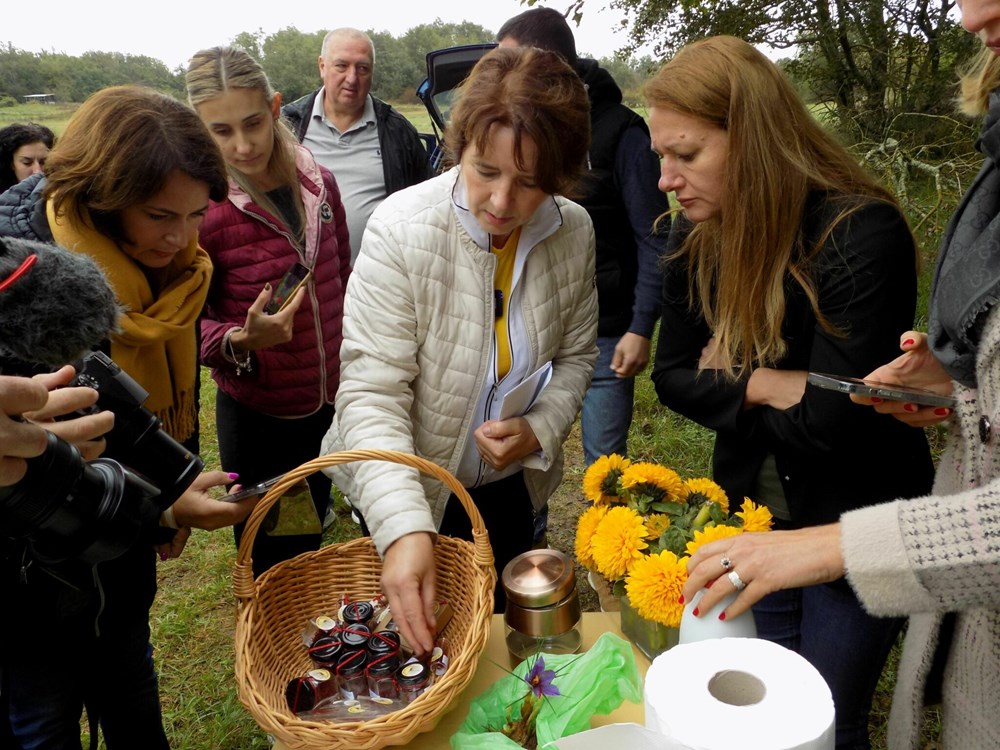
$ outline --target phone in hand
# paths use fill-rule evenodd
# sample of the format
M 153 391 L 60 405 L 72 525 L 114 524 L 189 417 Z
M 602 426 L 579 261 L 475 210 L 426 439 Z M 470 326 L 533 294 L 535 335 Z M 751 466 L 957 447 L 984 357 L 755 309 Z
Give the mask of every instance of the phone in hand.
M 217 499 L 228 502 L 236 502 L 245 498 L 257 495 L 263 495 L 284 477 L 283 474 L 268 479 L 257 484 L 247 487 L 236 492 L 224 495 Z
M 312 274 L 311 270 L 301 263 L 296 262 L 284 275 L 273 292 L 271 299 L 264 307 L 264 312 L 270 315 L 280 312 L 295 295 L 298 290 L 308 281 Z
M 905 402 L 928 406 L 939 406 L 954 408 L 957 402 L 955 398 L 945 395 L 941 395 L 929 390 L 857 378 L 810 372 L 807 378 L 809 384 L 819 387 L 849 394 L 854 393 L 862 396 L 880 398 L 885 400 Z

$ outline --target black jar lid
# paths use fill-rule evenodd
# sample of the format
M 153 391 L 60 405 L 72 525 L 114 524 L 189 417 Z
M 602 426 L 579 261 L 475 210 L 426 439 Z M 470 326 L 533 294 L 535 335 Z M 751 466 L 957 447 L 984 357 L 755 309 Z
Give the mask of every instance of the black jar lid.
M 336 667 L 336 672 L 339 677 L 349 677 L 363 672 L 367 663 L 367 652 L 364 650 L 355 650 L 341 654 Z
M 367 645 L 367 650 L 371 655 L 376 656 L 391 653 L 398 653 L 400 650 L 400 637 L 398 633 L 394 631 L 384 630 L 372 634 L 368 640 Z
M 310 658 L 316 663 L 321 664 L 329 664 L 334 662 L 342 649 L 342 643 L 339 636 L 324 636 L 315 640 L 313 644 L 309 649 Z
M 368 601 L 355 601 L 344 605 L 342 612 L 342 620 L 349 625 L 358 624 L 368 624 L 374 614 L 374 608 Z
M 397 654 L 389 654 L 369 661 L 367 668 L 367 675 L 377 677 L 392 675 L 399 669 L 400 660 Z
M 425 663 L 418 661 L 410 661 L 400 666 L 396 675 L 397 682 L 402 686 L 411 686 L 418 685 L 428 680 L 430 676 L 430 672 L 429 668 Z
M 351 624 L 344 628 L 340 632 L 340 637 L 344 650 L 365 650 L 369 639 L 372 634 L 368 626 L 361 624 Z

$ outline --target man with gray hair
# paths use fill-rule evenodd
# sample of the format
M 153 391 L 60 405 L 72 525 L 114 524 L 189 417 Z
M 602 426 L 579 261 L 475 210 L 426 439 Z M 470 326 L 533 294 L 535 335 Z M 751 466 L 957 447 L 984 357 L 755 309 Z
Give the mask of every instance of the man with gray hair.
M 370 94 L 375 64 L 375 51 L 370 38 L 359 29 L 341 28 L 329 32 L 324 39 L 318 62 L 323 85 L 317 90 L 283 107 L 282 113 L 300 141 L 311 150 L 317 162 L 331 170 L 338 183 L 346 213 L 350 237 L 352 266 L 358 256 L 365 227 L 376 206 L 389 194 L 422 181 L 431 175 L 427 152 L 412 124 L 388 104 Z

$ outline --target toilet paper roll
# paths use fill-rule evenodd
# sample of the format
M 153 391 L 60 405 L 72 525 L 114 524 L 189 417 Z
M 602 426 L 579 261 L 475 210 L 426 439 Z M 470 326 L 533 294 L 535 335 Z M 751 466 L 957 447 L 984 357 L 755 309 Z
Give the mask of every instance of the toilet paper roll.
M 771 642 L 752 638 L 722 638 L 678 645 L 657 657 L 651 664 L 645 679 L 646 727 L 667 737 L 666 747 L 675 750 L 831 750 L 834 746 L 834 708 L 830 690 L 817 670 L 798 654 Z

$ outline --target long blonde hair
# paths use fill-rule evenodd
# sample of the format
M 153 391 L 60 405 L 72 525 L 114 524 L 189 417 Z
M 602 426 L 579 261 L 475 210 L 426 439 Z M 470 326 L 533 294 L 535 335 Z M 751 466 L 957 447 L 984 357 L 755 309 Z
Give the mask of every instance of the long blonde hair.
M 228 47 L 215 47 L 197 52 L 190 60 L 185 78 L 189 104 L 197 110 L 198 105 L 215 98 L 232 88 L 259 90 L 268 106 L 272 105 L 277 95 L 261 66 L 244 50 Z M 291 188 L 295 209 L 299 215 L 299 243 L 304 243 L 305 215 L 295 161 L 296 138 L 280 117 L 275 117 L 273 132 L 274 143 L 267 172 L 282 185 Z M 253 201 L 276 217 L 282 215 L 264 191 L 256 187 L 246 175 L 227 163 L 228 172 L 237 184 L 246 191 Z
M 992 51 L 984 47 L 973 60 L 961 76 L 958 102 L 960 110 L 967 115 L 974 116 L 985 114 L 988 110 L 990 94 L 1000 86 L 1000 58 Z
M 847 150 L 814 119 L 780 70 L 753 46 L 731 36 L 718 36 L 691 43 L 679 51 L 644 87 L 648 104 L 693 116 L 728 131 L 729 152 L 719 215 L 696 225 L 674 256 L 687 258 L 691 296 L 700 298 L 701 312 L 713 332 L 729 378 L 745 375 L 756 367 L 774 365 L 785 355 L 788 346 L 781 333 L 786 309 L 786 280 L 789 275 L 804 291 L 821 327 L 842 336 L 821 313 L 815 282 L 810 275 L 810 262 L 839 223 L 872 198 L 897 205 L 891 193 L 863 170 Z M 812 246 L 806 247 L 802 227 L 807 199 L 811 191 L 828 191 L 841 210 Z

